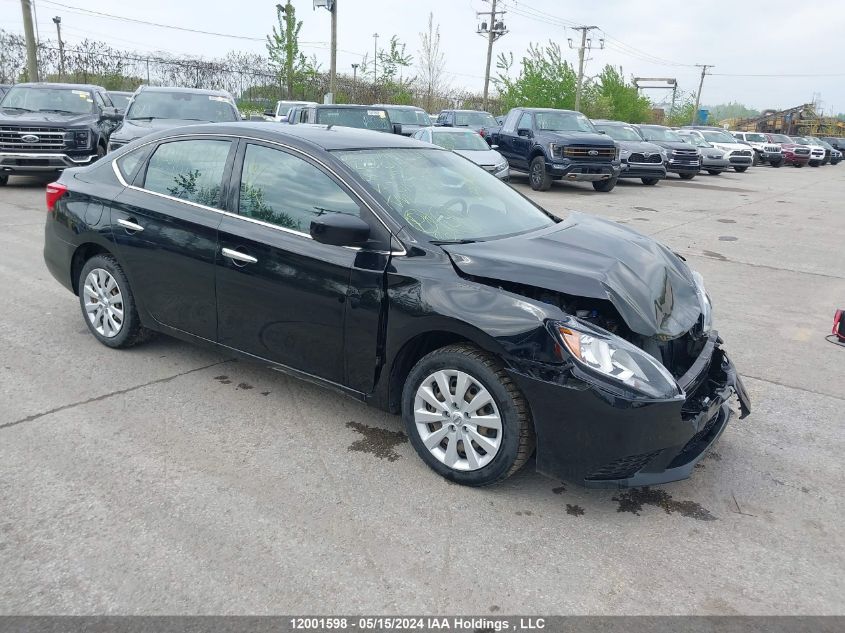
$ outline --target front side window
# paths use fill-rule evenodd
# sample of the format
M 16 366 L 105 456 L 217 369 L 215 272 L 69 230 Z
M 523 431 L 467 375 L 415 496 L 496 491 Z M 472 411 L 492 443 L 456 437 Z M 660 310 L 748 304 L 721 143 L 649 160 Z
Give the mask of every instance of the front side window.
M 74 114 L 87 114 L 93 111 L 94 96 L 90 90 L 80 89 L 46 87 L 22 86 L 20 87 L 12 87 L 0 103 L 0 107 L 32 112 L 50 112 Z
M 503 131 L 510 132 L 515 131 L 517 121 L 520 114 L 518 110 L 510 111 L 503 125 Z
M 518 129 L 532 129 L 532 123 L 531 114 L 526 112 L 522 114 L 521 118 L 519 120 Z
M 227 122 L 239 120 L 234 104 L 230 100 L 223 96 L 177 91 L 172 92 L 160 91 L 141 91 L 135 97 L 126 115 L 127 120 L 143 120 L 166 119 L 187 120 L 211 122 Z
M 374 150 L 337 150 L 333 153 L 344 162 L 378 194 L 391 213 L 400 223 L 409 225 L 436 241 L 472 241 L 499 237 L 536 230 L 554 224 L 553 219 L 506 184 L 455 153 L 433 148 L 385 149 Z
M 307 234 L 312 220 L 328 213 L 339 213 L 358 216 L 361 210 L 356 202 L 336 183 L 326 174 L 310 163 L 296 156 L 280 150 L 248 143 L 244 157 L 239 196 L 239 211 L 241 215 Z
M 145 189 L 177 198 L 211 207 L 219 207 L 222 179 L 231 143 L 227 140 L 185 140 L 165 143 L 159 146 L 149 160 L 144 185 Z

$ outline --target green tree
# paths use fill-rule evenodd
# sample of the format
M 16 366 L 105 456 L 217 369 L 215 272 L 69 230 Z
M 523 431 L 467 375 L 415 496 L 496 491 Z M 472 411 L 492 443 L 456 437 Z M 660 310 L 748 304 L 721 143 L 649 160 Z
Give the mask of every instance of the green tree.
M 505 110 L 515 107 L 529 105 L 535 107 L 545 107 L 570 109 L 574 107 L 577 78 L 574 68 L 563 58 L 559 44 L 550 41 L 548 45 L 544 46 L 532 43 L 522 60 L 518 75 L 514 79 L 510 74 L 514 59 L 512 53 L 508 55 L 500 53 L 497 60 L 498 75 L 494 79 L 494 83 L 501 95 L 501 104 Z
M 309 64 L 299 47 L 298 41 L 303 22 L 296 19 L 295 10 L 290 0 L 285 5 L 277 4 L 276 7 L 278 24 L 273 26 L 271 35 L 268 35 L 266 45 L 271 65 L 275 70 L 279 83 L 285 85 L 287 98 L 293 98 L 295 84 L 302 79 L 303 75 L 308 72 Z
M 651 120 L 652 103 L 647 97 L 640 95 L 637 89 L 633 84 L 626 81 L 621 66 L 619 69 L 607 64 L 602 71 L 585 89 L 582 109 L 584 113 L 593 118 L 609 118 L 634 123 L 639 123 Z

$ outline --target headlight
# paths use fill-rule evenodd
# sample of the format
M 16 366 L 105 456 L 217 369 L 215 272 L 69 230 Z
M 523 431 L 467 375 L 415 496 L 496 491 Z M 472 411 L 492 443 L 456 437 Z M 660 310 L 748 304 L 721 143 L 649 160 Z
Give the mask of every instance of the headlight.
M 69 146 L 80 148 L 86 148 L 90 146 L 90 140 L 91 138 L 90 131 L 86 129 L 80 130 L 70 130 L 65 133 L 65 139 Z
M 618 157 L 622 159 L 626 159 L 630 156 L 631 152 L 630 150 L 622 148 L 618 150 L 619 154 L 618 153 Z
M 559 158 L 563 158 L 564 145 L 554 144 L 556 143 L 550 143 L 549 148 L 550 153 L 552 157 Z
M 709 297 L 706 292 L 702 275 L 696 271 L 691 271 L 695 281 L 696 289 L 702 315 L 702 326 L 705 333 L 710 331 L 712 327 L 712 305 Z
M 666 149 L 660 146 L 659 151 L 661 155 L 664 160 L 668 160 L 668 154 Z
M 498 172 L 502 171 L 508 167 L 508 165 L 507 161 L 504 161 L 494 166 L 494 168 L 496 172 Z
M 676 397 L 681 391 L 673 376 L 661 363 L 638 347 L 604 330 L 571 318 L 563 322 L 555 322 L 556 334 L 577 363 L 588 370 L 608 379 L 638 391 L 649 397 L 664 399 Z

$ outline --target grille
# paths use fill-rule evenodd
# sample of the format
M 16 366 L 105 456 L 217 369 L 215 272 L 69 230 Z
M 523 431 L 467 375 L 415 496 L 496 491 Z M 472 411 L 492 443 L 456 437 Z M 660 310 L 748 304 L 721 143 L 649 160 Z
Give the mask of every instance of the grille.
M 599 147 L 583 146 L 568 146 L 564 148 L 564 156 L 572 158 L 589 159 L 613 159 L 616 155 L 616 148 L 603 146 Z
M 796 148 L 792 151 L 797 155 L 809 155 L 811 151 L 807 148 Z
M 753 155 L 752 154 L 751 150 L 738 150 L 733 152 L 734 157 L 735 156 L 741 156 L 750 157 Z
M 22 152 L 60 150 L 65 147 L 65 130 L 61 128 L 39 127 L 0 126 L 0 150 Z M 38 137 L 37 142 L 24 142 L 22 138 L 29 135 Z
M 641 153 L 633 153 L 629 156 L 628 163 L 662 163 L 662 156 L 658 153 L 650 154 L 647 156 Z
M 676 161 L 681 162 L 685 162 L 697 164 L 699 159 L 697 150 L 673 150 L 671 157 Z
M 656 451 L 650 453 L 628 456 L 609 463 L 603 466 L 586 477 L 587 480 L 602 480 L 625 479 L 631 477 L 644 467 L 655 457 L 661 452 Z
M 764 151 L 771 153 L 777 153 L 781 151 L 779 146 L 764 146 Z

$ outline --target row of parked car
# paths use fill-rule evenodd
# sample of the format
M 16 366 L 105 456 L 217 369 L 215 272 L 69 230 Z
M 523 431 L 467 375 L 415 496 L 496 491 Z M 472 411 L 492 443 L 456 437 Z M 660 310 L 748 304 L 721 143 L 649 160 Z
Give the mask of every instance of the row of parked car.
M 644 185 L 654 185 L 671 173 L 688 180 L 703 171 L 715 176 L 729 169 L 742 173 L 754 165 L 765 164 L 773 167 L 836 164 L 842 159 L 843 139 L 824 139 L 725 130 L 704 125 L 674 129 L 663 126 L 590 119 L 578 111 L 537 108 L 515 108 L 498 120 L 485 111 L 448 109 L 434 116 L 417 107 L 384 104 L 362 105 L 339 105 L 297 101 L 280 101 L 260 118 L 286 124 L 318 124 L 359 128 L 408 136 L 456 151 L 505 181 L 513 171 L 527 173 L 533 189 L 546 191 L 554 180 L 587 181 L 598 191 L 611 191 L 620 178 L 639 179 Z M 155 131 L 201 122 L 233 122 L 243 118 L 229 92 L 186 88 L 140 86 L 134 93 L 108 91 L 96 85 L 35 83 L 13 85 L 0 102 L 0 185 L 6 184 L 9 175 L 50 172 L 91 163 L 109 152 Z

